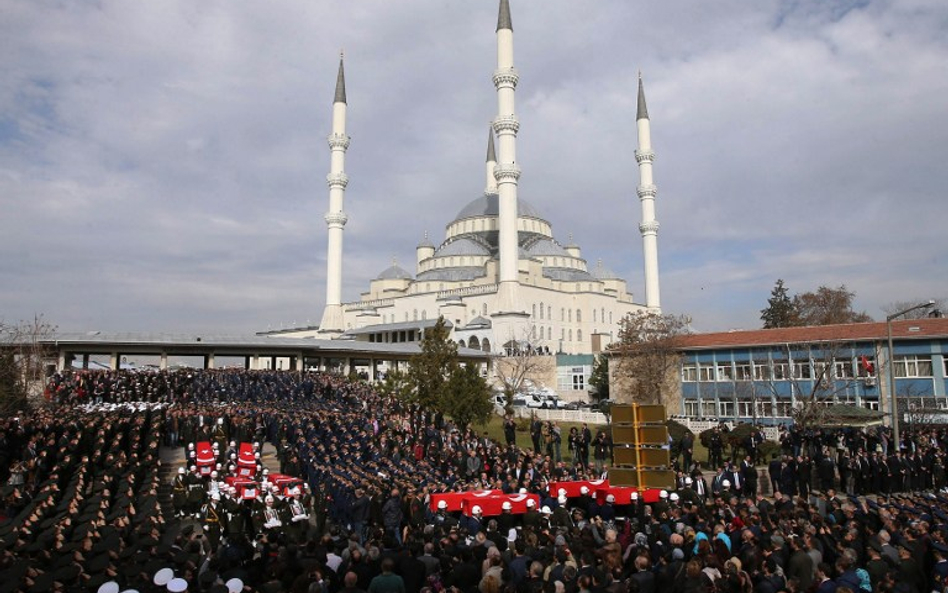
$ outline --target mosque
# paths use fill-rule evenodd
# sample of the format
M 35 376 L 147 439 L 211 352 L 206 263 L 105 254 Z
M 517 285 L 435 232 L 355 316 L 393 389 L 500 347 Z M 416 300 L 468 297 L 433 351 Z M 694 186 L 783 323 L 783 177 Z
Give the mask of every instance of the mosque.
M 417 246 L 413 272 L 394 263 L 373 279 L 357 301 L 342 301 L 343 233 L 348 218 L 343 208 L 346 186 L 345 157 L 351 141 L 346 134 L 346 93 L 343 63 L 340 59 L 332 112 L 332 131 L 328 138 L 330 150 L 328 229 L 325 306 L 319 326 L 281 330 L 269 335 L 359 340 L 386 343 L 414 341 L 442 315 L 451 327 L 453 339 L 461 346 L 499 354 L 525 350 L 564 357 L 563 365 L 591 368 L 592 356 L 617 337 L 621 318 L 639 310 L 660 311 L 657 241 L 659 225 L 655 215 L 656 188 L 652 176 L 653 154 L 643 84 L 639 79 L 637 113 L 638 148 L 634 154 L 640 177 L 637 192 L 641 208 L 639 229 L 643 243 L 645 279 L 644 302 L 636 302 L 625 281 L 598 260 L 593 266 L 570 237 L 564 244 L 553 236 L 552 225 L 536 207 L 517 195 L 520 175 L 516 150 L 519 127 L 515 103 L 519 74 L 513 62 L 513 30 L 509 0 L 500 0 L 497 28 L 497 69 L 492 73 L 498 107 L 487 140 L 484 192 L 461 207 L 456 217 L 446 225 L 445 239 L 437 245 L 426 235 Z

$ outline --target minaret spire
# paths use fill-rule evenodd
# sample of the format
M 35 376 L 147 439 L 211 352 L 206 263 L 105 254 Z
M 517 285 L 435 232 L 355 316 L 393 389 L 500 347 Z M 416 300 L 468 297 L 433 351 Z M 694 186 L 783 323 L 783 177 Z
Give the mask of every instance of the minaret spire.
M 510 11 L 509 0 L 500 0 L 499 10 L 498 14 L 497 31 L 504 30 L 504 29 L 512 31 L 512 21 Z
M 652 167 L 655 156 L 651 146 L 650 123 L 645 102 L 644 87 L 640 73 L 639 81 L 637 115 L 638 148 L 634 153 L 639 166 L 640 184 L 636 190 L 640 199 L 642 216 L 639 228 L 643 242 L 643 254 L 645 273 L 645 304 L 649 311 L 660 312 L 659 273 L 657 239 L 659 224 L 655 215 L 655 199 L 657 191 L 653 178 Z
M 345 155 L 351 140 L 346 134 L 346 122 L 347 102 L 344 77 L 343 57 L 340 53 L 340 61 L 332 110 L 332 132 L 327 139 L 331 153 L 330 173 L 326 176 L 329 189 L 329 210 L 324 218 L 328 228 L 327 266 L 326 279 L 326 302 L 319 328 L 319 333 L 331 336 L 339 335 L 345 330 L 341 298 L 342 274 L 343 229 L 348 219 L 343 209 L 345 190 L 349 180 L 345 172 Z
M 513 33 L 510 15 L 509 0 L 500 0 L 497 30 L 497 68 L 492 76 L 498 99 L 498 112 L 493 124 L 493 129 L 497 136 L 498 145 L 497 164 L 494 170 L 498 194 L 499 260 L 499 282 L 496 314 L 521 314 L 523 309 L 519 301 L 519 279 L 518 265 L 519 253 L 518 230 L 518 185 L 520 173 L 516 155 L 516 142 L 519 124 L 515 111 L 515 91 L 520 77 L 514 66 Z
M 496 195 L 498 191 L 496 181 L 494 174 L 494 170 L 497 164 L 497 159 L 495 151 L 493 127 L 492 126 L 489 130 L 487 154 L 486 159 L 486 183 L 484 193 L 486 196 Z
M 335 91 L 334 103 L 340 103 L 347 104 L 346 95 L 344 69 L 344 53 L 340 50 L 340 58 Z

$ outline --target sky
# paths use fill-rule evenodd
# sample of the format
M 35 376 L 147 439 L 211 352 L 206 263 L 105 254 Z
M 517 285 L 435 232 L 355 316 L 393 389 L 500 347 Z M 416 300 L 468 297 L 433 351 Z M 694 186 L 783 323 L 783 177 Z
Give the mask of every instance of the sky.
M 63 331 L 248 332 L 318 323 L 325 298 L 325 260 L 331 106 L 340 50 L 344 50 L 349 114 L 343 300 L 354 300 L 393 259 L 413 270 L 416 245 L 427 231 L 436 243 L 444 239 L 445 224 L 483 191 L 487 128 L 498 107 L 491 78 L 495 65 L 497 0 L 83 1 L 3 0 L 0 17 L 0 320 L 10 323 L 39 314 Z M 641 70 L 652 124 L 663 311 L 690 315 L 698 332 L 755 328 L 777 278 L 784 279 L 791 294 L 844 284 L 856 294 L 855 306 L 878 320 L 891 302 L 948 298 L 945 227 L 948 141 L 948 4 L 941 0 L 868 1 L 832 0 L 740 1 L 512 0 L 519 130 L 520 195 L 545 214 L 561 244 L 573 238 L 592 268 L 600 260 L 626 279 L 637 303 L 644 300 L 635 120 L 636 80 Z

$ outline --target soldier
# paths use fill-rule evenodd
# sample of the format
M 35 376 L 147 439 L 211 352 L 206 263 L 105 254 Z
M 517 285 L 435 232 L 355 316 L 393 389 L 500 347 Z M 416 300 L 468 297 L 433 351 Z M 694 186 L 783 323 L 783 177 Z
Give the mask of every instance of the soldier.
M 203 529 L 210 543 L 212 551 L 216 552 L 220 542 L 226 515 L 220 504 L 220 496 L 218 492 L 215 492 L 210 495 L 210 499 L 208 503 L 203 506 L 201 513 L 201 518 L 203 525 Z
M 283 524 L 279 508 L 275 504 L 275 499 L 271 494 L 267 494 L 264 499 L 264 504 L 258 511 L 254 520 L 255 528 L 258 533 L 266 533 L 270 539 L 275 540 L 278 535 L 282 533 L 282 528 Z
M 286 532 L 291 542 L 298 543 L 305 541 L 309 523 L 309 515 L 306 511 L 304 506 L 300 500 L 301 493 L 297 485 L 287 491 L 286 506 L 286 516 L 289 520 L 284 522 L 287 525 Z
M 187 502 L 188 493 L 188 489 L 186 481 L 186 471 L 184 467 L 180 467 L 172 483 L 172 500 L 173 506 L 176 516 L 180 517 L 184 516 Z
M 535 501 L 531 498 L 526 501 L 527 510 L 523 518 L 523 528 L 532 528 L 534 532 L 538 532 L 540 525 L 540 514 L 537 510 Z
M 240 545 L 244 540 L 246 533 L 247 524 L 246 520 L 247 508 L 247 504 L 243 502 L 241 495 L 232 487 L 227 487 L 226 492 L 227 494 L 223 501 L 223 506 L 226 513 L 225 531 L 227 542 L 233 545 Z
M 199 517 L 200 510 L 205 501 L 206 495 L 202 478 L 201 478 L 196 465 L 192 465 L 186 479 L 188 489 L 187 498 L 186 513 L 193 515 L 195 519 Z
M 228 432 L 224 422 L 224 417 L 218 418 L 212 434 L 212 439 L 221 451 L 223 451 L 228 441 Z

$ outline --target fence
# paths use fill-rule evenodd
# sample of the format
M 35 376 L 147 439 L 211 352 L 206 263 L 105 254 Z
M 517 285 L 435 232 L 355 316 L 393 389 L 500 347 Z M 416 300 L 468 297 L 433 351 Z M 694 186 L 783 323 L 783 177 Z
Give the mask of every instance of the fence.
M 517 407 L 513 409 L 514 417 L 531 417 L 535 414 L 541 421 L 550 421 L 576 423 L 584 423 L 598 425 L 603 425 L 608 424 L 608 418 L 602 413 L 583 410 L 548 409 L 524 407 Z M 500 414 L 504 413 L 501 407 Z

